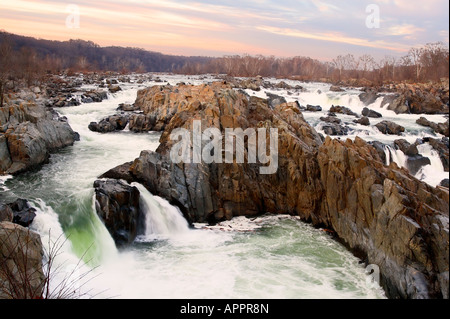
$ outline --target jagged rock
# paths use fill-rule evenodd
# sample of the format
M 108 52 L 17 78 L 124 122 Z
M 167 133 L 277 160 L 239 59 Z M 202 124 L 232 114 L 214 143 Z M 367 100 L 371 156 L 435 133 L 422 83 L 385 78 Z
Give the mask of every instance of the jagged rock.
M 279 105 L 287 102 L 285 98 L 268 92 L 266 92 L 266 94 L 268 97 L 269 104 L 272 109 Z
M 16 105 L 0 108 L 0 126 L 5 130 L 0 137 L 0 174 L 17 174 L 33 168 L 48 162 L 50 153 L 66 146 L 73 145 L 76 140 L 79 139 L 79 135 L 73 131 L 68 123 L 62 118 L 60 118 L 51 110 L 46 109 L 42 106 L 31 104 L 26 105 Z
M 427 165 L 431 165 L 431 160 L 427 157 L 425 157 L 421 155 L 416 155 L 414 156 L 409 156 L 406 164 L 409 171 L 411 175 L 416 175 L 422 167 Z
M 415 156 L 419 155 L 419 152 L 416 144 L 411 144 L 406 140 L 404 139 L 394 140 L 394 145 L 404 153 L 405 155 L 410 156 Z
M 20 225 L 24 227 L 29 227 L 32 223 L 34 219 L 36 216 L 36 209 L 32 208 L 28 201 L 23 199 L 18 199 L 13 203 L 7 204 L 10 208 L 13 214 L 13 218 L 12 222 L 16 224 Z
M 444 135 L 444 136 L 449 137 L 449 120 L 447 120 L 447 122 L 437 124 L 428 120 L 427 118 L 421 117 L 416 123 L 423 126 L 432 128 L 434 132 Z
M 88 91 L 81 96 L 81 102 L 84 103 L 98 103 L 108 98 L 107 92 L 103 91 Z
M 322 107 L 321 106 L 307 105 L 306 110 L 306 111 L 313 112 L 320 112 L 322 111 Z
M 369 108 L 364 108 L 362 112 L 362 115 L 366 117 L 373 118 L 382 118 L 382 114 L 379 113 L 373 110 L 367 109 Z
M 0 276 L 0 299 L 39 299 L 42 295 L 45 282 L 45 276 L 43 270 L 43 264 L 44 254 L 40 236 L 36 233 L 25 228 L 19 225 L 8 222 L 0 222 L 0 263 L 1 267 Z
M 448 82 L 443 86 L 447 87 L 441 90 L 442 94 L 432 93 L 439 91 L 435 86 L 439 86 L 442 84 L 422 84 L 408 85 L 405 87 L 400 87 L 396 90 L 399 92 L 394 100 L 389 104 L 388 109 L 394 111 L 398 114 L 402 113 L 423 114 L 448 114 L 449 110 L 447 103 L 448 101 Z
M 123 104 L 119 104 L 119 106 L 117 110 L 120 111 L 131 112 L 138 111 L 139 109 L 139 107 L 138 107 L 133 104 L 134 105 L 127 104 L 121 103 Z
M 359 138 L 354 141 L 331 140 L 328 136 L 323 143 L 320 136 L 304 119 L 298 108 L 288 104 L 280 104 L 272 110 L 267 101 L 254 97 L 249 98 L 222 83 L 209 86 L 191 86 L 159 89 L 149 88 L 147 93 L 157 90 L 163 94 L 146 98 L 151 102 L 142 103 L 141 108 L 147 116 L 153 116 L 155 123 L 165 123 L 165 129 L 160 140 L 160 145 L 156 152 L 144 151 L 133 163 L 109 172 L 141 182 L 150 192 L 166 199 L 180 209 L 191 222 L 215 222 L 235 216 L 251 216 L 263 213 L 295 214 L 316 226 L 334 230 L 341 241 L 350 249 L 361 253 L 368 263 L 378 265 L 381 271 L 381 283 L 390 298 L 448 298 L 449 247 L 448 242 L 448 212 L 449 194 L 444 188 L 434 188 L 412 177 L 406 169 L 400 169 L 394 164 L 387 167 L 376 149 Z M 218 128 L 223 133 L 223 128 L 278 128 L 278 170 L 273 174 L 262 175 L 257 164 L 180 163 L 176 165 L 170 158 L 171 150 L 177 142 L 170 139 L 171 132 L 180 127 L 192 132 L 194 119 L 199 120 L 204 128 Z
M 128 124 L 129 120 L 129 116 L 128 115 L 120 114 L 116 114 L 100 121 L 99 123 L 94 122 L 90 123 L 88 128 L 92 131 L 102 133 L 107 133 L 117 131 L 121 131 L 125 129 Z
M 335 117 L 331 116 L 327 116 L 329 117 L 321 117 L 320 120 L 327 123 L 337 124 L 341 124 L 342 122 L 342 120 L 341 120 L 334 116 Z
M 131 243 L 135 240 L 143 221 L 143 216 L 140 210 L 140 194 L 138 189 L 118 180 L 97 180 L 94 184 L 96 201 L 95 205 L 97 213 L 110 233 L 118 247 L 122 247 Z
M 322 124 L 322 129 L 323 129 L 326 135 L 333 136 L 343 136 L 347 135 L 349 131 L 348 127 L 334 123 L 328 123 L 323 125 Z
M 381 133 L 389 135 L 401 135 L 401 133 L 405 132 L 405 128 L 393 122 L 389 121 L 383 121 L 375 125 Z
M 346 107 L 340 106 L 334 106 L 334 105 L 330 108 L 330 112 L 334 113 L 341 114 L 358 117 L 359 116 L 350 109 Z

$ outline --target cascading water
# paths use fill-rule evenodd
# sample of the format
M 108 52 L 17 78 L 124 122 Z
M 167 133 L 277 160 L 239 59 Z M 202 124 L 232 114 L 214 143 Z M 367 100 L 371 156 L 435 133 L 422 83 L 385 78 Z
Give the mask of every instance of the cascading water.
M 423 144 L 418 146 L 419 153 L 423 156 L 429 158 L 431 163 L 430 165 L 423 166 L 416 175 L 415 177 L 419 179 L 424 181 L 432 186 L 436 186 L 440 184 L 442 180 L 449 177 L 449 173 L 445 171 L 442 161 L 438 152 L 429 144 Z
M 137 187 L 140 192 L 140 205 L 145 214 L 145 235 L 139 237 L 139 241 L 149 241 L 158 239 L 162 239 L 183 234 L 189 231 L 189 226 L 179 209 L 171 205 L 165 200 L 159 197 L 153 195 L 144 187 L 138 183 L 134 183 L 131 185 Z
M 86 104 L 57 110 L 66 117 L 73 129 L 80 133 L 81 141 L 51 156 L 50 163 L 38 171 L 0 180 L 0 188 L 5 201 L 13 201 L 18 197 L 29 199 L 39 211 L 32 228 L 40 233 L 45 244 L 49 235 L 55 240 L 60 236 L 66 240 L 59 264 L 80 265 L 82 274 L 86 268 L 94 277 L 80 292 L 93 290 L 94 297 L 150 298 L 385 298 L 380 286 L 367 286 L 365 270 L 356 258 L 322 231 L 303 224 L 299 219 L 287 216 L 267 216 L 254 219 L 236 218 L 215 228 L 197 224 L 197 229 L 191 229 L 179 211 L 164 200 L 149 193 L 142 185 L 136 184 L 141 193 L 141 203 L 146 212 L 146 232 L 128 249 L 118 252 L 111 237 L 95 212 L 93 185 L 98 176 L 110 169 L 138 157 L 142 150 L 156 150 L 159 144 L 159 134 L 136 134 L 126 131 L 102 135 L 88 130 L 89 123 L 114 114 L 119 103 L 134 103 L 139 85 L 121 83 L 122 90 L 101 103 Z M 330 92 L 328 84 L 300 83 L 308 91 L 289 94 L 287 90 L 273 91 L 290 101 L 299 100 L 301 104 L 321 104 L 325 112 L 333 105 L 344 105 L 358 114 L 364 107 L 358 97 L 359 92 Z M 380 107 L 382 100 L 378 99 L 371 107 L 383 114 L 384 119 L 392 119 L 409 129 L 403 137 L 411 143 L 428 132 L 414 123 L 418 116 L 407 115 L 400 116 Z M 386 136 L 371 127 L 362 127 L 355 124 L 350 139 L 359 136 L 369 141 L 377 140 L 389 144 L 399 137 Z M 180 82 L 199 84 L 215 80 L 211 77 L 195 77 L 158 75 L 173 84 Z M 430 156 L 432 169 L 440 169 L 436 154 L 425 148 L 419 151 Z M 398 152 L 392 149 L 385 152 L 400 165 L 404 160 Z M 305 113 L 305 118 L 313 124 L 325 113 Z M 425 180 L 434 174 L 426 167 L 420 172 Z M 159 84 L 155 82 L 146 82 L 142 87 Z M 440 117 L 436 116 L 429 119 L 441 123 Z M 340 116 L 350 122 L 355 118 Z M 264 94 L 263 90 L 255 94 Z

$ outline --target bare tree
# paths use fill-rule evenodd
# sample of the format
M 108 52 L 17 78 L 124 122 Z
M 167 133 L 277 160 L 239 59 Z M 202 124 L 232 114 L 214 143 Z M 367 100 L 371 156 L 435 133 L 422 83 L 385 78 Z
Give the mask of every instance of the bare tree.
M 409 52 L 409 56 L 413 65 L 415 66 L 415 70 L 416 80 L 418 81 L 420 78 L 421 72 L 422 70 L 421 57 L 423 53 L 423 49 L 421 48 L 411 48 Z
M 4 96 L 6 88 L 6 83 L 10 75 L 11 69 L 11 65 L 12 49 L 11 44 L 8 38 L 4 34 L 0 48 L 0 107 L 3 107 L 4 103 Z

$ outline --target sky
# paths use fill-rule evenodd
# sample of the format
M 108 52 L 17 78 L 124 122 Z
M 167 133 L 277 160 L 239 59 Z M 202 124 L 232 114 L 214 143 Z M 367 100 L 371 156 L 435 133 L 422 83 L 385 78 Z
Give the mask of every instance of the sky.
M 0 29 L 12 33 L 46 39 L 55 40 L 84 39 L 92 41 L 102 46 L 120 46 L 137 47 L 169 54 L 183 55 L 220 56 L 236 54 L 245 54 L 284 57 L 307 56 L 328 62 L 339 55 L 351 53 L 356 56 L 370 54 L 377 58 L 387 56 L 405 56 L 411 47 L 419 47 L 428 43 L 442 41 L 448 46 L 449 38 L 449 0 L 302 0 L 242 0 L 238 1 L 186 0 L 103 0 L 97 1 L 77 0 L 0 0 Z

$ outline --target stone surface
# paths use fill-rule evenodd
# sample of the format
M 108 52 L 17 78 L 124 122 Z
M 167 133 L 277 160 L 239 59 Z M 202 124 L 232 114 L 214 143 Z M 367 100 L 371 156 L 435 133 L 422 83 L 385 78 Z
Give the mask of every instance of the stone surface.
M 60 117 L 54 112 L 34 103 L 29 103 L 4 107 L 0 109 L 0 128 L 2 128 L 0 135 L 0 174 L 17 174 L 36 167 L 42 164 L 47 163 L 51 152 L 73 144 L 80 136 L 73 131 L 65 119 Z
M 393 122 L 389 121 L 383 121 L 374 126 L 377 127 L 381 133 L 389 135 L 401 135 L 401 133 L 405 132 L 405 128 Z
M 42 267 L 44 254 L 41 240 L 39 235 L 19 225 L 8 222 L 0 222 L 0 299 L 36 299 L 41 298 L 44 286 L 45 278 Z
M 137 235 L 143 221 L 143 217 L 140 211 L 140 194 L 137 188 L 129 185 L 124 182 L 117 180 L 97 180 L 94 184 L 96 201 L 95 205 L 97 213 L 107 228 L 118 247 L 122 247 L 133 242 Z
M 144 113 L 160 128 L 165 127 L 157 152 L 144 151 L 132 164 L 128 163 L 108 172 L 103 177 L 119 177 L 142 183 L 150 192 L 166 199 L 181 210 L 190 222 L 216 222 L 236 216 L 252 216 L 263 213 L 290 214 L 297 215 L 316 226 L 334 230 L 339 239 L 352 250 L 362 255 L 367 262 L 380 266 L 383 286 L 390 298 L 448 298 L 448 234 L 449 198 L 448 189 L 432 187 L 413 178 L 406 169 L 400 169 L 394 164 L 388 167 L 377 149 L 359 138 L 354 141 L 331 140 L 328 136 L 323 143 L 319 134 L 307 123 L 294 103 L 280 104 L 271 110 L 267 100 L 247 96 L 222 83 L 210 85 L 149 88 L 139 94 L 137 102 Z M 278 170 L 273 174 L 266 175 L 259 173 L 262 165 L 248 163 L 242 164 L 172 163 L 169 153 L 176 142 L 169 138 L 175 128 L 193 129 L 193 120 L 200 120 L 203 128 L 218 128 L 223 134 L 224 128 L 250 128 L 261 127 L 278 129 Z
M 364 108 L 362 112 L 362 115 L 366 117 L 373 118 L 382 118 L 382 114 L 379 113 L 373 110 L 367 109 L 369 108 Z

